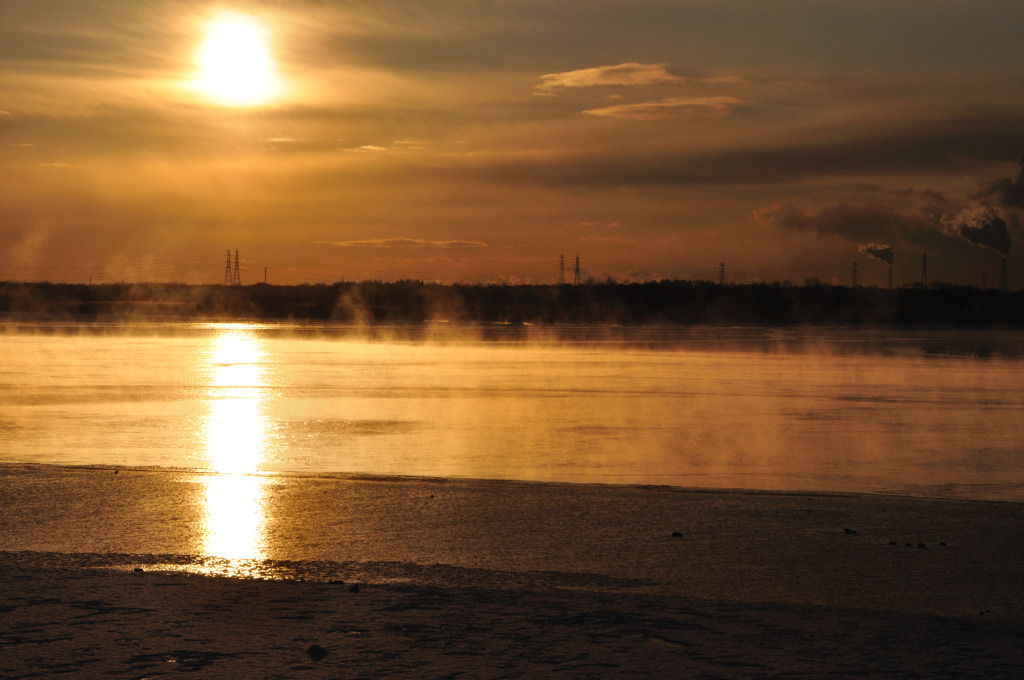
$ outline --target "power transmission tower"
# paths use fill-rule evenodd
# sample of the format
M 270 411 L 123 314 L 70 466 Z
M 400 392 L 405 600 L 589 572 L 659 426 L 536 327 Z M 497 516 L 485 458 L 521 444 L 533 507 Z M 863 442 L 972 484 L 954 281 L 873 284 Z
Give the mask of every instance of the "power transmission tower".
M 237 286 L 240 285 L 240 277 L 239 260 L 238 251 L 236 248 L 235 253 L 234 269 L 233 284 Z
M 565 263 L 564 254 L 560 255 L 559 264 L 559 277 L 558 281 L 559 285 L 565 284 Z
M 577 255 L 576 257 L 574 271 L 574 285 L 580 285 L 580 267 L 579 256 Z
M 228 248 L 227 252 L 225 272 L 224 281 L 224 285 L 231 285 L 233 281 L 232 271 L 231 266 L 231 252 Z
M 719 285 L 725 285 L 726 278 L 725 263 L 721 262 L 719 268 Z

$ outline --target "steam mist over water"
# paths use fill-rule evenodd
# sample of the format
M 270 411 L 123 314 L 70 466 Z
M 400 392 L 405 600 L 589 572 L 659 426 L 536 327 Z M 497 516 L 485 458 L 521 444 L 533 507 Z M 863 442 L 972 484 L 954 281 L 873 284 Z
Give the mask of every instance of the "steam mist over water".
M 248 478 L 279 474 L 398 475 L 581 483 L 660 484 L 688 487 L 891 493 L 1024 500 L 1024 463 L 1018 453 L 1024 427 L 1017 416 L 1024 404 L 1023 342 L 1016 332 L 851 332 L 834 330 L 543 328 L 498 326 L 352 329 L 281 324 L 186 324 L 126 327 L 39 326 L 0 334 L 6 360 L 0 378 L 4 446 L 0 462 L 180 468 Z M 243 484 L 238 496 L 258 503 L 259 484 Z

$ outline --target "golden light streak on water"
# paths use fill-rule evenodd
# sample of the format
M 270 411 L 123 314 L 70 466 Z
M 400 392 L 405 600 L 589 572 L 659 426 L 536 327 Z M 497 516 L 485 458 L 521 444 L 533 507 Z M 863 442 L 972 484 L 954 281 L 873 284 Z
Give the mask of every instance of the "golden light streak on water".
M 264 458 L 268 425 L 264 410 L 264 356 L 257 337 L 243 324 L 225 325 L 214 339 L 204 359 L 210 377 L 208 395 L 209 412 L 204 431 L 207 460 L 212 473 L 205 476 L 203 554 L 233 560 L 250 560 L 263 558 L 266 523 L 264 478 L 256 474 Z

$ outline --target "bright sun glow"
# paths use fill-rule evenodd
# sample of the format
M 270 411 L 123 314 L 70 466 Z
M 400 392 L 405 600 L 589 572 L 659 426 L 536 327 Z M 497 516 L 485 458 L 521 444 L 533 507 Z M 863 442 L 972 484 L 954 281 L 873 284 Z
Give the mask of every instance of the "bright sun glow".
M 252 106 L 266 103 L 278 96 L 279 86 L 269 44 L 268 31 L 256 19 L 238 14 L 223 14 L 213 19 L 206 25 L 204 39 L 197 55 L 197 68 L 196 89 L 211 101 L 228 106 Z

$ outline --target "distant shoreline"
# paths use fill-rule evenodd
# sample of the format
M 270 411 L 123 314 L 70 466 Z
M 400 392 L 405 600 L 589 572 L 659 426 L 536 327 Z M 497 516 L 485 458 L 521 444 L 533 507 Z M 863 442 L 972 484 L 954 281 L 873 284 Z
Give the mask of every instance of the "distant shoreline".
M 279 286 L 264 284 L 241 286 L 164 283 L 75 284 L 43 282 L 0 282 L 0 321 L 172 321 L 245 320 L 330 322 L 371 326 L 382 324 L 467 323 L 611 325 L 741 325 L 954 326 L 959 327 L 1024 326 L 1024 291 L 1005 291 L 938 284 L 891 289 L 813 284 L 797 286 L 777 283 L 724 285 L 703 281 L 665 281 L 641 283 L 600 282 L 577 285 L 445 285 L 406 280 L 393 282 L 368 281 Z

